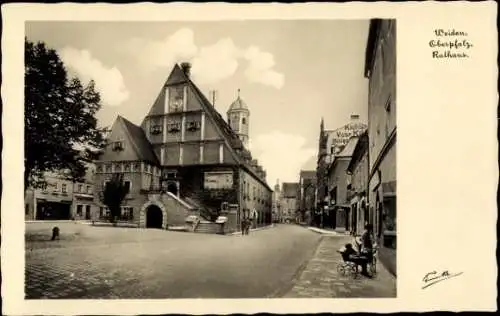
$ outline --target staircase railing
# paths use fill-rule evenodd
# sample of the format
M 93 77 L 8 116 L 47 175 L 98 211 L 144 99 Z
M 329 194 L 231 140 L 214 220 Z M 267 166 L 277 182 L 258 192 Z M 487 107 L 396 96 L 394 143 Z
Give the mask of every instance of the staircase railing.
M 218 212 L 205 207 L 203 205 L 199 200 L 191 196 L 185 196 L 184 199 L 189 203 L 193 204 L 199 210 L 201 217 L 202 217 L 210 221 L 215 221 L 219 215 Z

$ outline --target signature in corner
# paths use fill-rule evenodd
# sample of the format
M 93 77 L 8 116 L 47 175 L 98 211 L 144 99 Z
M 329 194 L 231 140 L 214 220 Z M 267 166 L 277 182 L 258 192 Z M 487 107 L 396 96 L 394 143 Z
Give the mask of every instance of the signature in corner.
M 455 273 L 453 273 L 453 274 L 446 270 L 440 273 L 436 272 L 438 271 L 433 271 L 428 273 L 424 276 L 423 281 L 426 284 L 421 288 L 423 289 L 440 282 L 463 274 L 463 272 Z

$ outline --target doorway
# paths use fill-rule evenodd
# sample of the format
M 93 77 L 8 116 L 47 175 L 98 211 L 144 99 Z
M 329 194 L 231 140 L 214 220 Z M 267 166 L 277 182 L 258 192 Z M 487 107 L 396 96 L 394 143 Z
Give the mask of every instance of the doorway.
M 160 229 L 162 228 L 163 220 L 163 213 L 161 209 L 157 206 L 156 205 L 152 205 L 147 208 L 146 213 L 146 228 L 153 228 Z
M 167 191 L 175 195 L 179 194 L 178 193 L 177 184 L 172 182 L 171 182 L 169 183 L 168 183 L 167 187 Z

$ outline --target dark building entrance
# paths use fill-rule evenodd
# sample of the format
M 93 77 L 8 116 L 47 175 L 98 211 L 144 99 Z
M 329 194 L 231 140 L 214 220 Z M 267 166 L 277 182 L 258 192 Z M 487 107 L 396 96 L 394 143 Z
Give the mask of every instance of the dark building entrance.
M 176 183 L 169 182 L 171 183 L 168 183 L 167 187 L 167 191 L 175 195 L 177 195 L 178 192 Z
M 146 228 L 157 228 L 161 229 L 162 228 L 163 220 L 163 212 L 158 206 L 152 205 L 147 208 L 146 213 Z
M 62 202 L 55 202 L 40 200 L 37 201 L 36 220 L 69 220 L 71 217 L 71 202 L 64 203 Z

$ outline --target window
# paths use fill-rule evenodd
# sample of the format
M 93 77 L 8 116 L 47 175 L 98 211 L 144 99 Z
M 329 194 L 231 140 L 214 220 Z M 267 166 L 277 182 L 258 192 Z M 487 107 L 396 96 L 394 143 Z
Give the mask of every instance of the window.
M 167 172 L 167 178 L 176 178 L 176 172 Z
M 125 206 L 127 207 L 122 207 L 121 212 L 121 219 L 129 221 L 129 220 L 133 220 L 133 208 L 131 207 Z
M 29 213 L 29 204 L 25 204 L 25 215 L 28 215 Z
M 150 127 L 150 133 L 153 135 L 157 135 L 162 133 L 162 126 L 159 124 L 155 124 Z
M 92 193 L 92 189 L 90 185 L 88 185 L 87 188 L 87 193 L 90 194 Z
M 110 173 L 111 171 L 112 173 L 112 165 L 111 164 L 107 164 L 105 168 L 106 168 L 106 172 Z
M 122 141 L 116 141 L 112 143 L 112 150 L 115 151 L 120 151 L 124 149 L 124 145 Z
M 129 181 L 124 181 L 124 185 L 128 192 L 130 192 L 131 188 L 131 182 Z
M 77 212 L 76 210 L 77 216 L 81 217 L 83 214 L 83 205 L 77 205 Z
M 169 103 L 169 112 L 180 112 L 183 110 L 184 98 L 184 88 L 183 86 L 179 86 L 177 87 L 173 87 L 169 89 L 169 98 L 170 96 Z
M 246 119 L 244 118 L 242 118 L 242 124 L 245 125 L 246 123 Z
M 129 163 L 125 163 L 124 170 L 125 172 L 129 172 L 131 168 L 130 164 Z
M 67 184 L 62 184 L 62 191 L 63 193 L 67 193 Z
M 83 193 L 83 186 L 84 185 L 80 184 L 78 186 L 78 192 L 79 192 Z
M 195 131 L 200 129 L 201 127 L 201 122 L 197 121 L 190 121 L 186 123 L 188 124 L 187 125 L 186 129 L 189 131 Z
M 169 122 L 167 125 L 167 131 L 170 133 L 175 133 L 180 132 L 181 128 L 181 123 L 179 122 Z

